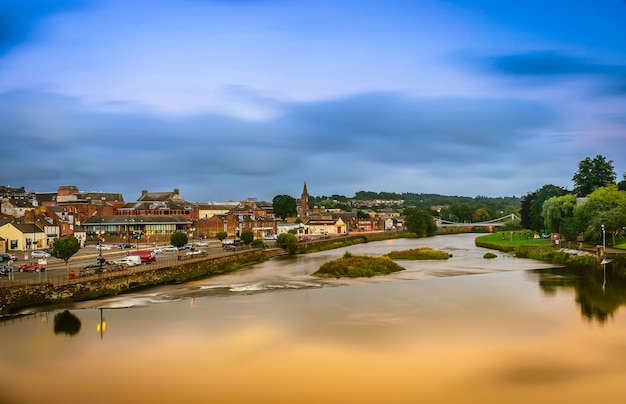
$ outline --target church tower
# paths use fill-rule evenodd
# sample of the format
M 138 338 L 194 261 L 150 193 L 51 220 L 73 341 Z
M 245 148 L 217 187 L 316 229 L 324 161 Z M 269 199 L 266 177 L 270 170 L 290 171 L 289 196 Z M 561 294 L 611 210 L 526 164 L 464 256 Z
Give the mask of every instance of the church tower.
M 308 211 L 309 209 L 309 196 L 307 188 L 306 182 L 305 180 L 302 194 L 300 200 L 300 208 L 301 216 L 304 217 Z

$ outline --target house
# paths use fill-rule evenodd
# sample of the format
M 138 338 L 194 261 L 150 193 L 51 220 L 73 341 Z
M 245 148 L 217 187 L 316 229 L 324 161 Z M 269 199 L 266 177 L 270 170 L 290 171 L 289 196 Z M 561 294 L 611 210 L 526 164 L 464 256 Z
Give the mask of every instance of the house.
M 48 248 L 48 243 L 47 236 L 44 230 L 35 224 L 33 223 L 17 223 L 11 222 L 0 226 L 0 238 L 6 239 L 7 247 L 7 251 L 18 251 L 35 250 L 41 248 Z
M 331 217 L 310 217 L 305 223 L 309 230 L 309 234 L 312 235 L 324 236 L 329 235 L 336 235 L 347 234 L 347 227 L 345 223 L 340 217 L 335 219 Z
M 81 225 L 87 239 L 93 241 L 97 240 L 99 235 L 107 242 L 118 242 L 136 240 L 148 243 L 164 243 L 169 240 L 172 233 L 177 232 L 184 232 L 192 236 L 191 231 L 193 223 L 181 215 L 113 215 L 111 216 L 94 216 L 84 221 Z
M 143 189 L 141 196 L 134 202 L 129 202 L 118 208 L 115 214 L 129 216 L 141 215 L 160 216 L 182 216 L 188 221 L 193 222 L 197 221 L 199 217 L 199 209 L 197 205 L 184 200 L 180 194 L 179 189 L 175 188 L 172 192 L 149 192 Z

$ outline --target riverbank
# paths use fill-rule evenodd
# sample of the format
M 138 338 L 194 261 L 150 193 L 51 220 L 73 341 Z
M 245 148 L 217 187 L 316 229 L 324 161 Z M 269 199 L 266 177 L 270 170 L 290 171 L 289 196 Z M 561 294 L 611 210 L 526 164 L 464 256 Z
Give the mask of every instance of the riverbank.
M 90 300 L 108 296 L 112 296 L 158 285 L 182 283 L 205 277 L 234 271 L 244 266 L 262 262 L 270 258 L 273 253 L 258 249 L 252 249 L 233 254 L 210 258 L 181 261 L 173 266 L 156 268 L 146 267 L 145 270 L 126 273 L 109 273 L 105 276 L 99 277 L 91 277 L 83 281 L 57 285 L 49 283 L 18 285 L 11 287 L 0 288 L 0 315 L 12 314 L 21 309 L 43 305 Z

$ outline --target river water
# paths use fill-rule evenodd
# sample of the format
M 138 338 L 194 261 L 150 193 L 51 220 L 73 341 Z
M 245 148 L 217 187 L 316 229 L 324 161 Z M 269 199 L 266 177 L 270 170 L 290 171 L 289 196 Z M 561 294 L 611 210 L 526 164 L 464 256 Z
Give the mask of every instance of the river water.
M 277 258 L 233 273 L 179 285 L 171 285 L 101 300 L 29 310 L 0 322 L 0 403 L 76 402 L 105 403 L 236 403 L 317 402 L 406 403 L 557 403 L 623 403 L 626 399 L 626 315 L 620 306 L 626 304 L 626 285 L 623 266 L 603 265 L 594 270 L 547 268 L 546 264 L 498 253 L 497 259 L 483 259 L 486 250 L 474 246 L 471 233 L 412 240 L 405 239 L 376 242 L 291 258 Z M 377 256 L 391 251 L 425 246 L 448 251 L 454 255 L 448 261 L 397 262 L 408 269 L 390 276 L 352 280 L 320 280 L 310 275 L 323 263 L 349 252 Z

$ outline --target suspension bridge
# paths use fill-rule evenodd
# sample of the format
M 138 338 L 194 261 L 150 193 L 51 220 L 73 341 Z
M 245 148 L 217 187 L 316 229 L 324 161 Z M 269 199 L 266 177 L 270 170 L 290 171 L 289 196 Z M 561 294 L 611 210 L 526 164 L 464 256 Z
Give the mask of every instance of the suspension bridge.
M 454 222 L 441 219 L 437 221 L 437 226 L 440 227 L 496 227 L 500 227 L 505 225 L 505 220 L 509 220 L 512 221 L 516 219 L 521 220 L 518 216 L 512 213 L 512 214 L 504 216 L 499 218 L 486 221 L 478 222 L 468 222 L 462 223 L 458 222 Z

